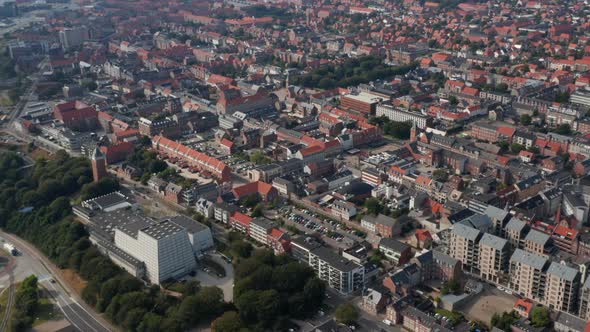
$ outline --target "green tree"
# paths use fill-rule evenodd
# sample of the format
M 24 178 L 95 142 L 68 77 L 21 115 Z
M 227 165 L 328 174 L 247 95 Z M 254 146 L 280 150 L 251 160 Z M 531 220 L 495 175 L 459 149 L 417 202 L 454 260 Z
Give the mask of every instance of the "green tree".
M 323 281 L 318 278 L 310 278 L 306 283 L 304 287 L 303 293 L 306 299 L 312 303 L 319 307 L 322 303 L 325 295 L 326 289 L 326 285 Z
M 561 124 L 555 129 L 555 133 L 562 135 L 571 135 L 572 133 L 571 126 L 568 124 Z
M 531 315 L 531 321 L 535 327 L 546 327 L 550 324 L 551 320 L 549 312 L 545 307 L 539 306 L 537 306 L 532 310 Z
M 262 217 L 263 215 L 263 209 L 264 209 L 263 205 L 259 203 L 254 208 L 251 214 L 251 215 L 253 218 Z
M 525 147 L 522 145 L 517 143 L 513 143 L 510 145 L 510 149 L 513 154 L 517 154 L 521 152 L 519 151 L 525 150 Z
M 335 317 L 338 322 L 343 324 L 350 325 L 356 322 L 359 316 L 359 312 L 355 306 L 349 303 L 345 303 L 338 306 L 335 312 Z
M 441 182 L 446 182 L 448 179 L 449 175 L 446 169 L 437 169 L 432 173 L 434 181 L 435 180 Z
M 242 322 L 239 315 L 236 311 L 226 311 L 223 315 L 216 319 L 212 323 L 211 328 L 213 332 L 239 332 L 242 328 Z
M 366 199 L 364 205 L 367 210 L 368 213 L 375 215 L 379 214 L 382 211 L 383 207 L 380 201 L 376 198 L 371 197 Z
M 461 293 L 462 291 L 460 282 L 454 279 L 451 279 L 446 282 L 443 285 L 441 289 L 441 294 L 444 295 L 449 294 L 453 294 L 457 295 Z
M 501 330 L 508 332 L 512 331 L 511 330 L 511 326 L 514 322 L 518 320 L 519 318 L 518 314 L 513 311 L 509 313 L 508 312 L 504 312 L 500 314 L 496 313 L 492 316 L 491 322 L 492 326 L 496 327 Z
M 272 162 L 272 159 L 271 159 L 264 154 L 264 153 L 260 151 L 256 151 L 250 155 L 250 160 L 251 162 L 257 164 L 255 165 L 268 164 Z
M 532 121 L 532 117 L 530 115 L 526 114 L 522 114 L 520 117 L 520 122 L 521 124 L 526 126 L 530 125 Z
M 239 257 L 245 258 L 250 257 L 251 254 L 253 250 L 253 248 L 251 244 L 247 242 L 243 241 L 235 241 L 230 244 L 231 251 L 236 255 Z

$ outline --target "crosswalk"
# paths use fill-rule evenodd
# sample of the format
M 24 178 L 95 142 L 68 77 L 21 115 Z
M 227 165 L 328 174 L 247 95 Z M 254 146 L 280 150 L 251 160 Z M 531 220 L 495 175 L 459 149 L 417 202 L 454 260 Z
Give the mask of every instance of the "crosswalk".
M 38 282 L 42 282 L 47 281 L 51 279 L 52 279 L 51 275 L 47 274 L 42 274 L 37 277 L 38 278 Z

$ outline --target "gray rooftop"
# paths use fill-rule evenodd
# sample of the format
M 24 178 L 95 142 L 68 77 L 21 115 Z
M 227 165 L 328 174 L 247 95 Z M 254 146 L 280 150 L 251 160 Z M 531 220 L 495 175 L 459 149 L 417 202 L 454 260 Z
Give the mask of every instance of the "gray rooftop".
M 384 247 L 400 253 L 410 248 L 407 244 L 403 243 L 392 238 L 382 238 L 379 243 L 379 247 Z
M 525 238 L 525 241 L 531 241 L 538 244 L 543 245 L 543 246 L 549 241 L 550 237 L 549 235 L 534 229 L 529 232 Z
M 482 237 L 480 241 L 480 245 L 484 245 L 493 248 L 497 250 L 502 250 L 506 247 L 508 242 L 507 240 L 493 235 L 488 233 L 485 233 Z
M 118 228 L 132 236 L 136 236 L 138 230 L 153 223 L 152 220 L 140 214 L 127 209 L 120 209 L 106 213 L 102 213 L 92 216 L 89 221 L 92 225 L 113 237 L 116 228 Z
M 510 230 L 520 232 L 525 228 L 527 224 L 523 221 L 517 218 L 512 218 L 508 223 L 505 228 L 506 230 Z
M 362 266 L 354 262 L 348 260 L 337 254 L 329 249 L 325 247 L 321 246 L 311 251 L 311 254 L 318 256 L 319 259 L 328 263 L 332 267 L 342 272 L 350 272 Z
M 556 276 L 561 279 L 569 281 L 573 281 L 578 275 L 579 271 L 575 269 L 565 265 L 554 262 L 552 262 L 549 267 L 547 271 L 547 274 Z
M 116 190 L 115 192 L 89 199 L 83 202 L 81 204 L 94 210 L 103 210 L 116 205 L 124 203 L 131 205 L 129 198 L 120 192 Z
M 485 232 L 489 230 L 492 226 L 492 221 L 490 217 L 486 215 L 476 214 L 459 222 L 459 224 L 462 224 L 478 230 L 482 232 Z
M 448 266 L 454 266 L 460 261 L 446 254 L 436 250 L 432 251 L 434 259 L 436 262 L 444 264 Z
M 207 229 L 208 229 L 208 227 L 200 223 L 195 220 L 184 215 L 178 215 L 166 219 L 174 223 L 183 228 L 188 232 L 192 234 L 198 233 Z
M 584 320 L 580 318 L 564 312 L 560 312 L 558 317 L 557 318 L 556 323 L 563 325 L 567 327 L 569 331 L 576 332 L 584 332 L 586 329 L 587 322 Z
M 164 220 L 156 224 L 151 225 L 141 230 L 145 234 L 157 240 L 158 240 L 185 230 L 180 226 L 168 220 Z
M 500 220 L 504 220 L 509 214 L 509 212 L 491 205 L 488 205 L 484 211 L 484 214 L 491 218 L 492 219 Z
M 381 214 L 380 214 L 375 217 L 371 215 L 365 215 L 362 219 L 373 224 L 382 224 L 388 226 L 392 226 L 396 224 L 396 220 L 394 218 Z
M 547 263 L 548 259 L 537 254 L 525 251 L 520 249 L 516 249 L 512 256 L 510 260 L 512 262 L 517 262 L 529 266 L 533 267 L 538 270 L 542 270 Z
M 463 238 L 465 238 L 472 241 L 476 241 L 479 236 L 481 232 L 478 230 L 474 228 L 461 223 L 457 224 L 455 224 L 451 232 L 451 233 Z
M 271 220 L 268 219 L 263 217 L 259 217 L 252 220 L 251 223 L 257 226 L 266 230 L 270 230 L 274 226 Z
M 124 224 L 121 224 L 115 227 L 130 236 L 137 238 L 138 233 L 139 231 L 150 227 L 152 224 L 150 221 L 142 219 L 137 219 L 132 222 Z

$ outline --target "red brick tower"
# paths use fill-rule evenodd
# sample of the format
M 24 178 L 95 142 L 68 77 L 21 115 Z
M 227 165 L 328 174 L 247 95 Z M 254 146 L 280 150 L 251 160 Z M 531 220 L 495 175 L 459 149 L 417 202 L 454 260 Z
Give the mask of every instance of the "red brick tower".
M 410 142 L 413 142 L 417 140 L 418 130 L 417 126 L 415 122 L 413 122 L 411 129 L 410 138 Z
M 106 159 L 105 157 L 100 150 L 99 147 L 96 147 L 92 154 L 91 159 L 92 163 L 92 167 L 94 182 L 98 182 L 101 179 L 107 176 L 106 163 Z

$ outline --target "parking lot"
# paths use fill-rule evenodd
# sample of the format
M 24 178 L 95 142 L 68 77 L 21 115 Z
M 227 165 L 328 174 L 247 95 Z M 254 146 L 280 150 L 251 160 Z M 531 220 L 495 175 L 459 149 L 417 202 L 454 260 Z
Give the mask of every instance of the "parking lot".
M 219 253 L 210 253 L 206 256 L 224 268 L 226 275 L 221 277 L 211 269 L 200 265 L 199 268 L 194 279 L 199 281 L 202 286 L 216 286 L 223 290 L 225 301 L 229 302 L 233 301 L 233 295 L 234 273 L 233 266 L 225 260 L 223 258 Z
M 314 233 L 319 234 L 323 238 L 325 242 L 332 246 L 340 248 L 348 248 L 356 242 L 364 240 L 356 234 L 355 235 L 356 230 L 352 229 L 345 225 L 336 221 L 323 218 L 323 217 L 308 210 L 300 210 L 295 208 L 285 207 L 278 211 L 285 217 L 288 222 L 293 224 L 299 229 L 307 233 Z

